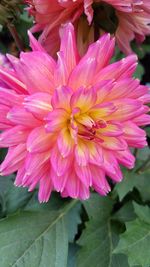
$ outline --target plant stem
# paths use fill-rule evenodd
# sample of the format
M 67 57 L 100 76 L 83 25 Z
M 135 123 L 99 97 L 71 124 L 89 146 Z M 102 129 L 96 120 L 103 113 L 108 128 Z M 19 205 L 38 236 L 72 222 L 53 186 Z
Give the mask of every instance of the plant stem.
M 15 27 L 12 23 L 8 22 L 7 25 L 8 28 L 16 44 L 16 46 L 17 46 L 19 51 L 23 51 L 24 49 L 24 47 L 22 41 L 19 36 Z

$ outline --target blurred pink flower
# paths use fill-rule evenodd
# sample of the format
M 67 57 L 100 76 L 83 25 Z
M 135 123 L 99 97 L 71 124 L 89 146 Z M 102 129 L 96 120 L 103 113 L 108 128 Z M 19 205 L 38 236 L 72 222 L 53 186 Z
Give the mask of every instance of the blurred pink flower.
M 96 38 L 100 36 L 102 32 L 106 32 L 115 33 L 117 42 L 119 47 L 124 53 L 129 54 L 133 52 L 130 47 L 130 43 L 134 38 L 140 43 L 144 41 L 145 36 L 150 34 L 150 0 L 103 0 L 105 1 L 97 0 L 75 0 L 77 1 L 69 0 L 31 0 L 27 2 L 31 5 L 28 9 L 30 14 L 34 15 L 36 24 L 32 29 L 33 32 L 42 31 L 42 33 L 39 39 L 42 44 L 51 55 L 54 55 L 59 49 L 59 29 L 61 24 L 69 21 L 73 23 L 78 33 L 78 46 L 80 54 L 84 54 L 89 44 L 93 42 L 95 38 L 94 33 L 94 27 L 96 31 Z
M 0 168 L 1 175 L 6 175 L 18 171 L 15 182 L 16 186 L 27 186 L 31 192 L 39 183 L 39 202 L 48 201 L 52 190 L 60 192 L 63 197 L 68 197 L 84 199 L 89 198 L 89 190 L 92 186 L 100 195 L 105 195 L 111 190 L 107 176 L 115 182 L 119 182 L 123 179 L 119 163 L 129 168 L 134 168 L 134 157 L 128 148 L 142 148 L 147 144 L 145 131 L 138 126 L 147 125 L 150 121 L 150 116 L 146 114 L 150 109 L 144 104 L 149 101 L 149 89 L 139 84 L 139 80 L 132 78 L 137 65 L 137 59 L 135 54 L 109 65 L 114 49 L 114 41 L 108 33 L 91 45 L 84 57 L 80 58 L 77 51 L 73 26 L 69 23 L 62 28 L 61 45 L 57 61 L 48 55 L 37 41 L 29 34 L 33 52 L 22 52 L 19 59 L 9 55 L 9 59 L 14 68 L 14 72 L 0 67 L 0 77 L 8 86 L 0 89 L 0 129 L 4 131 L 0 136 L 0 147 L 8 147 L 8 153 Z

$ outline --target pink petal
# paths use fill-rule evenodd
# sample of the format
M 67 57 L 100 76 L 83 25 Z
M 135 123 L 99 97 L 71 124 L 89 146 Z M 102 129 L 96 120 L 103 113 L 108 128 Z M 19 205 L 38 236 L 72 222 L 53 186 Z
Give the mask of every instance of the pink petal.
M 62 34 L 61 42 L 60 51 L 62 51 L 64 56 L 65 65 L 66 65 L 69 75 L 73 69 L 77 64 L 79 60 L 79 57 L 76 45 L 76 43 L 74 29 L 71 23 L 68 23 L 62 27 L 61 36 Z
M 1 78 L 3 82 L 3 79 L 7 85 L 8 83 L 8 86 L 16 91 L 16 92 L 26 94 L 27 92 L 25 84 L 16 78 L 16 76 L 14 72 L 7 69 L 7 70 L 1 67 L 0 68 L 0 80 Z
M 13 67 L 15 68 L 16 72 L 21 79 L 27 86 L 28 91 L 31 93 L 41 92 L 45 92 L 52 93 L 54 89 L 54 83 L 53 76 L 55 65 L 55 63 L 52 58 L 45 53 L 36 51 L 36 52 L 21 53 L 19 62 L 13 62 Z
M 69 157 L 63 158 L 60 153 L 57 147 L 55 145 L 51 152 L 51 158 L 50 158 L 52 166 L 57 175 L 57 176 L 61 176 L 66 172 L 67 172 L 71 164 L 71 158 Z
M 46 131 L 51 132 L 59 131 L 63 128 L 66 127 L 67 119 L 69 118 L 69 114 L 63 109 L 56 109 L 50 112 L 49 113 L 46 119 L 49 122 L 45 125 Z
M 141 115 L 141 114 L 146 112 L 147 108 L 148 107 L 143 107 L 141 102 L 139 100 L 129 99 L 124 98 L 124 99 L 117 100 L 113 101 L 114 104 L 117 110 L 111 115 L 107 117 L 107 120 L 115 120 L 124 121 L 132 119 L 136 117 L 137 116 Z
M 54 189 L 58 192 L 63 192 L 64 189 L 66 185 L 67 179 L 70 179 L 69 173 L 68 171 L 62 175 L 60 177 L 60 175 L 58 176 L 56 172 L 52 169 L 51 170 L 51 179 L 53 183 Z
M 10 121 L 7 117 L 9 110 L 10 110 L 8 106 L 4 105 L 1 104 L 0 107 L 0 128 L 1 130 L 8 129 L 13 126 L 14 126 L 14 123 L 10 122 Z
M 18 125 L 30 127 L 29 128 L 39 127 L 37 126 L 41 125 L 41 121 L 36 119 L 32 114 L 28 112 L 22 107 L 16 107 L 18 106 L 14 107 L 9 111 L 7 115 L 7 119 L 9 119 L 11 123 L 12 122 Z
M 103 170 L 105 171 L 107 176 L 109 176 L 112 180 L 116 182 L 120 182 L 123 178 L 122 173 L 119 166 L 117 161 L 115 157 L 111 151 L 109 151 L 103 150 L 104 160 L 104 164 L 102 166 Z
M 120 123 L 112 121 L 110 121 L 105 128 L 101 128 L 99 129 L 99 133 L 103 135 L 104 136 L 108 136 L 113 137 L 117 136 L 115 137 L 122 135 L 123 133 L 122 125 Z
M 85 88 L 89 87 L 90 84 L 92 84 L 93 78 L 95 74 L 96 64 L 97 64 L 96 59 L 90 57 L 85 60 L 82 59 L 79 63 L 73 70 L 69 78 L 68 85 L 70 87 L 75 91 L 76 90 L 82 86 Z
M 47 93 L 46 93 L 38 92 L 40 93 L 36 93 L 29 96 L 25 97 L 24 102 L 23 104 L 26 110 L 30 112 L 36 117 L 40 119 L 43 119 L 48 113 L 48 112 L 52 110 L 51 103 L 51 95 Z
M 69 196 L 73 198 L 77 198 L 79 197 L 80 183 L 79 179 L 73 170 L 72 173 L 69 178 L 66 183 L 65 189 L 62 193 L 61 195 L 64 197 L 65 197 Z
M 42 172 L 43 174 L 43 171 L 47 165 L 47 163 L 49 167 L 50 152 L 48 151 L 49 152 L 37 153 L 28 153 L 26 158 L 25 165 L 26 172 L 27 174 L 32 176 L 35 175 L 33 176 L 37 176 Z
M 137 56 L 133 55 L 126 57 L 119 61 L 109 65 L 105 68 L 100 71 L 95 78 L 95 81 L 98 82 L 102 80 L 106 80 L 110 79 L 119 80 L 126 78 L 128 78 L 132 77 L 132 76 L 135 71 L 137 64 Z
M 90 165 L 90 167 L 92 175 L 92 185 L 96 191 L 102 195 L 105 195 L 111 191 L 109 190 L 111 190 L 109 185 L 105 176 L 105 172 L 99 167 L 92 165 Z
M 65 128 L 62 130 L 61 131 L 57 139 L 58 148 L 60 152 L 62 157 L 64 158 L 71 154 L 73 150 L 74 144 L 73 140 L 70 134 L 70 131 L 66 128 Z
M 78 165 L 81 166 L 86 166 L 89 160 L 89 155 L 87 146 L 81 141 L 78 141 L 78 143 L 75 148 L 75 157 Z
M 24 95 L 20 95 L 18 94 L 14 91 L 10 89 L 7 89 L 0 87 L 0 104 L 1 104 L 11 107 L 14 105 L 21 105 L 22 101 L 23 103 Z
M 38 51 L 45 52 L 44 48 L 41 46 L 40 42 L 37 41 L 34 37 L 30 31 L 28 31 L 28 34 L 30 42 L 30 47 L 31 47 L 33 51 Z
M 83 113 L 87 112 L 95 103 L 96 101 L 96 95 L 93 89 L 85 90 L 87 89 L 82 88 L 80 89 L 79 89 L 72 95 L 70 103 L 72 110 L 75 108 L 79 108 L 82 112 Z
M 88 148 L 89 158 L 89 162 L 93 164 L 100 165 L 103 163 L 103 156 L 102 149 L 100 145 L 94 142 L 92 142 L 90 141 L 87 146 Z
M 117 109 L 115 105 L 113 103 L 109 102 L 107 103 L 106 101 L 105 103 L 99 104 L 98 104 L 94 106 L 90 109 L 89 114 L 94 120 L 98 121 L 104 118 L 108 119 L 106 118 L 108 117 L 109 119 L 109 115 L 111 115 L 112 113 L 112 117 L 113 116 L 113 112 L 114 114 Z
M 57 108 L 62 108 L 68 111 L 70 111 L 70 101 L 72 93 L 71 89 L 68 87 L 63 86 L 55 90 L 53 95 L 52 98 L 52 105 L 54 109 Z
M 75 164 L 75 171 L 78 177 L 81 181 L 87 188 L 92 185 L 92 176 L 90 168 L 87 164 L 87 166 L 81 166 L 80 164 L 80 166 L 77 164 Z
M 30 132 L 30 130 L 21 126 L 16 126 L 12 127 L 13 128 L 7 130 L 0 134 L 0 147 L 9 147 L 19 145 L 21 143 L 25 143 Z
M 44 202 L 48 202 L 49 199 L 52 191 L 53 187 L 49 172 L 47 172 L 41 179 L 40 181 L 39 188 L 38 198 L 40 203 Z
M 27 153 L 26 149 L 26 145 L 24 144 L 20 144 L 17 146 L 9 148 L 7 155 L 4 160 L 0 167 L 0 171 L 1 175 L 7 175 L 12 173 L 19 169 L 22 165 L 25 159 Z
M 42 125 L 41 127 L 37 127 L 34 129 L 33 129 L 29 135 L 27 142 L 27 150 L 32 153 L 40 153 L 46 151 L 47 151 L 52 147 L 53 143 L 53 138 L 52 134 L 50 134 L 46 132 L 44 127 Z
M 123 126 L 124 132 L 124 137 L 126 141 L 130 147 L 142 148 L 147 145 L 146 138 L 146 132 L 138 127 L 136 124 L 130 121 L 126 122 L 125 122 Z
M 117 159 L 119 163 L 128 168 L 131 169 L 134 167 L 135 162 L 135 158 L 131 153 L 129 150 L 124 150 L 126 151 L 115 151 L 114 154 Z
M 150 115 L 144 114 L 139 116 L 135 118 L 134 117 L 132 121 L 138 125 L 138 126 L 142 126 L 150 124 Z
M 79 189 L 78 198 L 82 200 L 86 200 L 89 199 L 90 195 L 90 191 L 88 186 L 87 188 L 84 184 L 80 182 Z
M 102 144 L 100 145 L 103 147 L 109 150 L 125 150 L 127 148 L 127 144 L 125 140 L 121 137 L 105 137 L 99 134 L 100 138 L 104 139 L 103 140 Z

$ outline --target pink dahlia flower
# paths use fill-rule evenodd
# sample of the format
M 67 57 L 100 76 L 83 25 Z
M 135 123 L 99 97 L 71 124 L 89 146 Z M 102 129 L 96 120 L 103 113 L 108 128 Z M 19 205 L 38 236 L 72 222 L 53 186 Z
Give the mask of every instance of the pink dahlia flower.
M 87 46 L 100 36 L 102 32 L 106 32 L 115 33 L 117 42 L 119 47 L 124 53 L 129 54 L 133 52 L 130 47 L 130 43 L 134 38 L 140 43 L 144 41 L 145 36 L 150 34 L 150 0 L 103 0 L 105 1 L 97 0 L 75 0 L 77 1 L 69 0 L 31 0 L 26 2 L 30 3 L 29 13 L 33 15 L 36 23 L 32 30 L 35 31 L 42 31 L 42 33 L 39 40 L 49 53 L 50 52 L 53 56 L 59 49 L 59 28 L 61 24 L 70 21 L 74 24 L 78 33 L 78 46 L 80 54 L 84 54 L 87 48 Z
M 14 68 L 14 73 L 1 67 L 0 76 L 8 86 L 0 89 L 0 127 L 3 132 L 0 136 L 0 146 L 9 148 L 8 153 L 0 168 L 1 175 L 7 175 L 17 171 L 15 185 L 29 187 L 29 191 L 33 190 L 39 183 L 39 202 L 48 201 L 52 190 L 60 192 L 63 197 L 68 197 L 84 199 L 89 198 L 89 190 L 92 186 L 100 195 L 105 195 L 110 191 L 109 178 L 114 182 L 119 182 L 123 179 L 119 163 L 129 168 L 134 168 L 134 157 L 130 151 L 130 147 L 141 148 L 146 145 L 146 135 L 144 130 L 138 127 L 148 124 L 150 120 L 150 116 L 146 114 L 149 108 L 144 104 L 150 100 L 147 87 L 139 84 L 139 80 L 132 78 L 137 65 L 137 58 L 133 55 L 109 65 L 114 49 L 114 39 L 111 39 L 109 34 L 105 35 L 91 45 L 83 58 L 79 57 L 76 45 L 73 26 L 69 24 L 62 29 L 61 45 L 57 61 L 50 57 L 30 33 L 30 39 L 33 52 L 20 53 L 20 59 L 8 56 Z

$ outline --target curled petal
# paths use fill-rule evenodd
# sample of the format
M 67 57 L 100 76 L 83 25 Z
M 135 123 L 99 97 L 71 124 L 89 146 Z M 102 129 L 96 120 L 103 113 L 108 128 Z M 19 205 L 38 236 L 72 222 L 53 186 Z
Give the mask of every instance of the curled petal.
M 38 197 L 40 203 L 44 202 L 48 202 L 48 201 L 50 197 L 50 195 L 53 189 L 53 185 L 50 177 L 50 173 L 48 171 L 47 174 L 46 172 L 40 180 L 39 186 L 39 190 Z
M 90 165 L 90 169 L 92 174 L 92 185 L 96 191 L 102 195 L 106 195 L 110 190 L 110 187 L 105 176 L 105 172 L 101 169 L 98 167 L 94 165 Z
M 1 175 L 7 175 L 12 173 L 19 169 L 23 164 L 27 153 L 26 149 L 26 145 L 24 144 L 20 144 L 17 146 L 9 148 L 9 150 L 5 159 L 1 165 L 0 167 L 0 171 Z
M 48 112 L 52 110 L 51 102 L 51 98 L 50 94 L 46 93 L 36 93 L 34 94 L 33 94 L 24 98 L 24 102 L 23 104 L 26 110 L 30 112 L 36 117 L 40 119 L 43 119 L 48 113 Z
M 38 127 L 32 130 L 30 134 L 29 135 L 27 142 L 27 150 L 32 153 L 40 153 L 46 151 L 48 151 L 52 146 L 53 142 L 53 138 L 52 134 L 46 132 L 44 127 L 42 126 L 43 127 Z
M 96 101 L 96 94 L 93 89 L 85 90 L 87 89 L 82 88 L 78 90 L 76 90 L 78 91 L 74 93 L 71 98 L 70 103 L 72 110 L 75 108 L 79 108 L 83 114 L 84 113 L 87 112 L 93 105 L 94 107 L 94 105 Z
M 71 154 L 73 152 L 74 142 L 70 134 L 70 132 L 67 128 L 63 128 L 65 129 L 61 130 L 60 134 L 58 136 L 57 142 L 59 151 L 60 151 L 62 157 L 64 158 Z
M 92 185 L 92 176 L 90 168 L 88 165 L 84 166 L 83 166 L 76 164 L 75 166 L 75 170 L 78 177 L 84 185 L 88 188 Z
M 62 128 L 66 127 L 67 120 L 69 119 L 69 114 L 63 109 L 56 109 L 50 112 L 49 113 L 46 119 L 49 122 L 45 125 L 46 131 L 51 132 L 60 131 Z
M 62 157 L 57 147 L 56 146 L 52 149 L 51 154 L 51 160 L 50 158 L 52 166 L 57 175 L 57 176 L 61 176 L 66 172 L 67 172 L 71 164 L 71 158 L 67 157 L 66 158 Z
M 147 145 L 146 138 L 146 132 L 138 127 L 136 124 L 130 121 L 126 122 L 125 122 L 123 127 L 124 133 L 124 137 L 126 141 L 130 147 L 142 148 Z
M 18 125 L 27 126 L 25 127 L 33 128 L 39 126 L 41 123 L 41 121 L 35 118 L 32 114 L 28 112 L 22 107 L 14 107 L 8 112 L 7 117 L 7 118 L 9 121 Z
M 85 144 L 81 141 L 79 139 L 78 143 L 75 148 L 75 157 L 78 165 L 81 166 L 86 166 L 89 160 L 89 152 L 87 147 L 86 144 Z
M 30 132 L 31 131 L 27 128 L 20 126 L 15 126 L 11 128 L 0 134 L 0 147 L 9 147 L 19 145 L 21 143 L 25 143 Z

